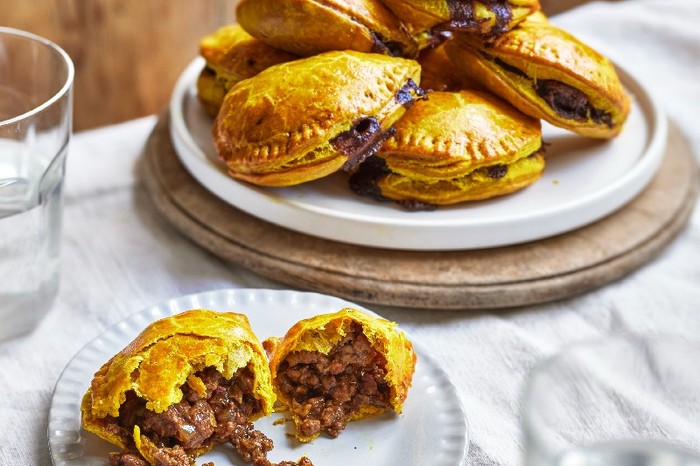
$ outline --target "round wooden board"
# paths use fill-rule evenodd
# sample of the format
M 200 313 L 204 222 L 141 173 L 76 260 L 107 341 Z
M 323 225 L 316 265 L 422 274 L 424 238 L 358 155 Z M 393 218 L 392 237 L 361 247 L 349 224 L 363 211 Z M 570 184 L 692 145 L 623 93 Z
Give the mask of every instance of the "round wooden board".
M 202 187 L 181 164 L 171 144 L 168 115 L 164 113 L 160 118 L 147 143 L 140 165 L 140 175 L 157 209 L 173 226 L 200 246 L 225 260 L 242 266 L 263 276 L 295 287 L 316 291 L 366 303 L 425 309 L 488 309 L 514 307 L 557 300 L 589 291 L 619 278 L 643 265 L 665 247 L 686 224 L 693 209 L 699 188 L 698 171 L 691 149 L 679 131 L 671 125 L 667 147 L 661 167 L 652 182 L 641 195 L 617 212 L 593 224 L 563 235 L 525 244 L 492 249 L 439 252 L 389 250 L 346 244 L 301 234 L 266 222 L 234 208 Z

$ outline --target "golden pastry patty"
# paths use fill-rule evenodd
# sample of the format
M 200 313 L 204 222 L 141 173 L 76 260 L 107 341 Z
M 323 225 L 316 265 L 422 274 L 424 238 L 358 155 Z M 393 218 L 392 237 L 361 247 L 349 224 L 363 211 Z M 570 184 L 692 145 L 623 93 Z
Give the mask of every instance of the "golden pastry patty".
M 414 60 L 350 51 L 334 51 L 274 66 L 234 86 L 226 96 L 213 128 L 214 140 L 219 158 L 225 163 L 233 177 L 266 186 L 286 186 L 302 183 L 325 176 L 342 168 L 350 170 L 378 147 L 391 126 L 423 92 L 416 86 L 420 79 L 420 66 Z
M 225 95 L 232 86 L 240 81 L 254 76 L 273 65 L 300 58 L 292 54 L 271 47 L 246 33 L 239 24 L 232 24 L 223 27 L 202 38 L 199 45 L 201 56 L 205 58 L 206 64 L 197 82 L 198 97 L 208 112 L 213 115 L 217 114 Z
M 466 201 L 484 199 L 509 193 L 527 186 L 539 178 L 544 168 L 540 121 L 523 114 L 495 96 L 480 91 L 432 92 L 428 100 L 417 102 L 395 126 L 396 133 L 384 143 L 377 155 L 364 162 L 350 180 L 351 187 L 356 193 L 380 200 L 393 199 L 412 209 L 420 209 Z
M 609 60 L 568 33 L 549 23 L 543 15 L 535 14 L 516 28 L 491 41 L 484 41 L 468 35 L 455 35 L 455 40 L 446 45 L 447 52 L 455 65 L 469 76 L 480 81 L 483 85 L 528 115 L 545 120 L 552 124 L 588 137 L 609 138 L 618 134 L 627 118 L 630 107 L 630 99 L 623 88 L 615 69 Z
M 351 50 L 380 53 L 396 56 L 414 57 L 417 53 L 417 45 L 400 21 L 378 0 L 241 0 L 237 7 L 237 18 L 241 25 L 252 35 L 274 47 L 299 55 L 308 56 L 331 50 Z
M 412 381 L 416 360 L 411 342 L 396 328 L 396 324 L 354 309 L 346 308 L 335 313 L 320 315 L 297 322 L 282 338 L 266 340 L 265 344 L 272 354 L 270 364 L 274 387 L 280 401 L 287 407 L 296 427 L 296 437 L 303 442 L 311 441 L 323 432 L 336 438 L 349 422 L 375 416 L 389 410 L 400 413 Z
M 140 464 L 189 466 L 195 457 L 209 450 L 217 443 L 230 442 L 242 456 L 264 457 L 272 443 L 252 427 L 251 422 L 271 413 L 275 399 L 266 355 L 259 341 L 252 331 L 246 317 L 240 314 L 195 309 L 154 322 L 99 369 L 82 401 L 82 427 L 125 450 L 112 456 L 109 464 Z M 254 443 L 244 444 L 251 438 L 257 439 Z

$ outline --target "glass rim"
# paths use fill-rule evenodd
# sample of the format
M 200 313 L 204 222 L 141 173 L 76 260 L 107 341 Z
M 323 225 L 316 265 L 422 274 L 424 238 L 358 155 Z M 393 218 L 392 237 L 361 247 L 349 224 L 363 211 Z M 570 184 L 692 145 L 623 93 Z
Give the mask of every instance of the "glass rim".
M 52 41 L 36 34 L 15 28 L 0 26 L 0 35 L 10 35 L 40 43 L 48 47 L 58 54 L 62 59 L 66 66 L 66 77 L 65 81 L 61 87 L 54 95 L 47 99 L 37 106 L 21 114 L 5 120 L 0 120 L 0 127 L 12 124 L 28 118 L 37 114 L 49 107 L 68 93 L 73 84 L 75 72 L 74 65 L 72 60 L 65 50 Z
M 520 424 L 526 449 L 534 448 L 540 453 L 547 451 L 533 421 L 533 411 L 531 407 L 535 381 L 552 366 L 578 352 L 598 349 L 612 345 L 637 345 L 643 343 L 654 344 L 671 343 L 700 350 L 700 341 L 677 334 L 662 333 L 656 334 L 622 333 L 615 333 L 581 340 L 561 349 L 546 357 L 534 364 L 525 379 L 520 397 Z

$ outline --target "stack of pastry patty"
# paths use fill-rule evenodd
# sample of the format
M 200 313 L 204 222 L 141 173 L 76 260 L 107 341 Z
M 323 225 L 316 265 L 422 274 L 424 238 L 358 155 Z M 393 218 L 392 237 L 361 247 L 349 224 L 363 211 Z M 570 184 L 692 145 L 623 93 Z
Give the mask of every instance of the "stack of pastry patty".
M 315 180 L 339 171 L 347 172 L 349 185 L 355 193 L 381 201 L 390 199 L 413 211 L 508 194 L 532 184 L 541 176 L 545 165 L 541 128 L 541 120 L 589 138 L 612 138 L 621 131 L 631 104 L 610 61 L 565 31 L 549 23 L 535 0 L 241 0 L 236 11 L 238 21 L 201 39 L 200 52 L 207 62 L 197 82 L 199 100 L 215 118 L 212 129 L 217 153 L 232 177 L 262 186 L 290 186 Z

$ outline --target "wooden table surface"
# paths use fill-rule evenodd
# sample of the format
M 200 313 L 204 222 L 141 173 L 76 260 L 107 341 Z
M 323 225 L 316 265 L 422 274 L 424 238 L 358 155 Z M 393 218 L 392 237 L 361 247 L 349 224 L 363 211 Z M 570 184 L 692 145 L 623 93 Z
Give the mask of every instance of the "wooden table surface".
M 51 39 L 66 49 L 76 64 L 74 125 L 76 130 L 101 126 L 160 112 L 168 101 L 175 81 L 184 67 L 197 54 L 199 38 L 219 26 L 234 21 L 236 0 L 46 0 L 0 0 L 0 25 L 15 27 L 36 33 Z M 586 0 L 540 0 L 545 12 L 553 14 Z

